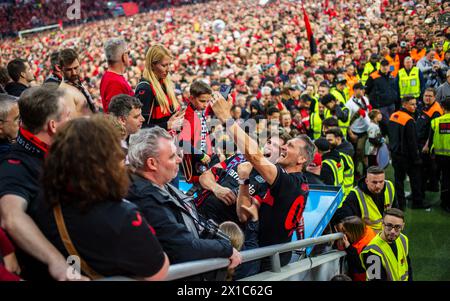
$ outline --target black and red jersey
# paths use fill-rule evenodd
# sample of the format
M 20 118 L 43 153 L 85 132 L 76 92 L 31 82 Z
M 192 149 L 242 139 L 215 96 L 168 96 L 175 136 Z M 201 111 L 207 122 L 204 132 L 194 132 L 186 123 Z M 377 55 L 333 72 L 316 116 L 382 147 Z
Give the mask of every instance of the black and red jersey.
M 236 203 L 229 206 L 220 200 L 210 191 L 204 190 L 200 196 L 196 200 L 196 204 L 199 210 L 205 217 L 213 219 L 219 224 L 224 221 L 233 221 L 239 224 L 239 220 L 236 211 Z M 231 189 L 238 196 L 239 184 L 238 182 L 239 178 L 237 168 L 239 164 L 246 162 L 246 160 L 242 154 L 237 154 L 230 157 L 226 160 L 220 163 L 220 167 L 216 166 L 210 169 L 216 178 L 217 183 L 222 186 Z M 254 168 L 250 174 L 249 194 L 261 203 L 263 198 L 268 190 L 269 186 L 262 176 L 261 176 Z

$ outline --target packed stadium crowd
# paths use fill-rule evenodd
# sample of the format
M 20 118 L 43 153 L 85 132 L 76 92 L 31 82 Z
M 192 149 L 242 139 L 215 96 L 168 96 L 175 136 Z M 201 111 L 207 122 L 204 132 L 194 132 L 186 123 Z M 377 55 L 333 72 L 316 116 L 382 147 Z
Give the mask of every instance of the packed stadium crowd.
M 450 213 L 450 32 L 439 16 L 450 11 L 450 1 L 269 1 L 263 5 L 258 1 L 229 0 L 205 2 L 153 10 L 128 17 L 107 18 L 102 2 L 86 1 L 82 7 L 82 19 L 103 17 L 99 20 L 16 38 L 4 38 L 0 46 L 0 223 L 0 280 L 67 279 L 68 254 L 81 258 L 81 273 L 89 279 L 120 275 L 139 279 L 158 280 L 165 279 L 169 264 L 216 257 L 230 258 L 229 271 L 203 274 L 190 279 L 240 279 L 271 268 L 267 259 L 241 264 L 240 251 L 291 241 L 293 233 L 302 239 L 303 215 L 310 184 L 342 186 L 343 201 L 330 223 L 332 229 L 345 235 L 334 247 L 347 251 L 348 273 L 353 280 L 372 279 L 366 271 L 370 256 L 379 256 L 382 268 L 377 280 L 413 280 L 408 240 L 403 231 L 408 198 L 411 209 L 429 210 L 426 191 L 441 191 L 441 208 Z M 39 26 L 58 20 L 59 7 L 46 0 L 42 12 L 30 3 L 19 6 L 0 6 L 2 30 L 13 24 L 13 32 L 28 26 L 35 15 Z M 392 164 L 395 179 L 388 180 L 384 170 Z M 405 196 L 405 176 L 409 176 L 411 195 Z M 291 252 L 281 255 L 281 265 L 289 264 Z M 189 184 L 189 191 L 180 191 L 180 180 Z M 141 7 L 155 7 L 153 1 L 142 1 Z

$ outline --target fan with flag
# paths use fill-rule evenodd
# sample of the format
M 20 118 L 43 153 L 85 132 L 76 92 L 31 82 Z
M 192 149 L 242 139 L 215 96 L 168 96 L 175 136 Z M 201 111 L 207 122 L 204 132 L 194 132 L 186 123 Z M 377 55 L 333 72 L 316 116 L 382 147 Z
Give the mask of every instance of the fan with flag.
M 304 16 L 304 20 L 305 26 L 307 32 L 307 36 L 309 43 L 310 47 L 310 51 L 311 55 L 313 55 L 317 53 L 317 46 L 310 24 L 308 15 L 304 7 L 303 1 L 302 3 L 302 11 Z

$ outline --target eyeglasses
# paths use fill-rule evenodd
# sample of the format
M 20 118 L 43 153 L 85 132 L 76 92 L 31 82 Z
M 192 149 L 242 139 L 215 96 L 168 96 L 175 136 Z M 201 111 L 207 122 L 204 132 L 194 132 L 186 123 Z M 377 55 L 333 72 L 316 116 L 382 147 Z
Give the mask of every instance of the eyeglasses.
M 395 229 L 396 232 L 401 231 L 403 229 L 403 225 L 394 225 L 389 223 L 387 224 L 383 222 L 384 227 L 385 225 L 386 230 L 391 231 L 393 229 Z

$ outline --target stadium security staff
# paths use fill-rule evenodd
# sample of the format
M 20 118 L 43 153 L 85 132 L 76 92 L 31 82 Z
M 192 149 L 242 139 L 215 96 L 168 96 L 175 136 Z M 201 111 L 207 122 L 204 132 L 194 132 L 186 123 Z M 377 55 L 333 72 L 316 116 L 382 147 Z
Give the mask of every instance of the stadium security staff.
M 441 186 L 441 206 L 445 211 L 450 212 L 450 97 L 447 97 L 442 103 L 445 114 L 438 118 L 432 120 L 430 138 L 429 144 L 431 145 L 431 152 L 435 154 L 438 166 L 442 169 Z

